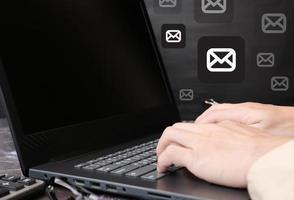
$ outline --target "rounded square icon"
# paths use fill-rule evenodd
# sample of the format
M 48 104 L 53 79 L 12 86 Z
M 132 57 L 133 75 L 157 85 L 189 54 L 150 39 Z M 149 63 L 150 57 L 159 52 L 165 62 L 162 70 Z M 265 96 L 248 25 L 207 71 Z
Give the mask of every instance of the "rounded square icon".
M 226 12 L 227 8 L 227 0 L 201 0 L 201 8 L 203 13 L 208 14 L 222 14 Z
M 163 14 L 176 14 L 180 12 L 182 4 L 182 0 L 153 0 L 153 4 L 154 10 L 156 13 Z
M 194 17 L 197 22 L 202 23 L 227 23 L 232 21 L 233 20 L 234 10 L 234 0 L 195 0 L 194 6 L 195 8 L 194 13 Z
M 173 8 L 177 6 L 177 0 L 158 0 L 159 6 L 163 8 Z
M 281 34 L 286 32 L 287 28 L 287 18 L 285 14 L 281 13 L 267 13 L 262 15 L 262 31 L 267 34 Z
M 186 39 L 186 29 L 184 25 L 180 24 L 164 24 L 166 25 L 162 25 L 161 32 L 162 30 L 162 36 L 161 38 L 162 42 L 162 46 L 165 48 L 183 48 L 185 47 Z
M 198 77 L 202 82 L 211 83 L 234 83 L 243 82 L 245 75 L 245 41 L 241 37 L 237 37 L 233 36 L 229 37 L 224 36 L 216 37 L 203 37 L 199 40 L 198 45 Z

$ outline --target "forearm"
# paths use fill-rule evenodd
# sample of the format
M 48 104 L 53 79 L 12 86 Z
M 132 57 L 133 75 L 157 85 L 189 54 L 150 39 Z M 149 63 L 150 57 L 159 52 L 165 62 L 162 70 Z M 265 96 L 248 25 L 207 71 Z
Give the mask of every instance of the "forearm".
M 275 200 L 279 199 L 288 200 L 294 200 L 294 140 L 277 148 L 260 158 L 252 167 L 249 172 L 248 177 L 248 190 L 252 199 L 253 200 Z

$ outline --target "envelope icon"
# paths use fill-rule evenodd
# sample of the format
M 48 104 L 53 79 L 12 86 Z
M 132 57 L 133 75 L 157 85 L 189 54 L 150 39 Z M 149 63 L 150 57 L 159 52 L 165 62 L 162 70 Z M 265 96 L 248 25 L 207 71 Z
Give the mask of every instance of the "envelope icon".
M 179 30 L 167 30 L 166 33 L 166 42 L 169 43 L 180 43 L 182 40 L 182 32 Z
M 226 12 L 227 8 L 227 0 L 202 0 L 201 6 L 203 13 L 210 14 L 221 14 Z
M 262 15 L 262 30 L 264 33 L 273 34 L 281 33 L 285 33 L 287 28 L 287 18 L 285 14 L 279 13 L 267 13 Z
M 289 78 L 285 76 L 274 76 L 276 77 L 272 77 L 271 82 L 271 87 L 272 91 L 287 91 L 289 88 Z
M 177 6 L 177 0 L 159 0 L 159 6 L 163 8 L 173 8 Z
M 272 53 L 258 53 L 257 58 L 257 66 L 260 67 L 273 67 L 275 63 L 275 55 Z
M 194 97 L 194 91 L 191 89 L 181 89 L 179 93 L 179 99 L 182 101 L 193 101 Z
M 212 48 L 207 51 L 207 69 L 211 72 L 231 72 L 235 71 L 237 63 L 237 58 L 236 52 L 234 49 L 230 48 Z

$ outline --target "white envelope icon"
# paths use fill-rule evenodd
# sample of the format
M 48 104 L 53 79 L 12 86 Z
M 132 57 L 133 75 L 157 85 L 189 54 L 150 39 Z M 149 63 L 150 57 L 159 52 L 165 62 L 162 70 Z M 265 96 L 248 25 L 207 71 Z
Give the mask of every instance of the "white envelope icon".
M 207 14 L 221 14 L 226 12 L 227 8 L 227 0 L 202 0 L 202 2 L 201 7 L 203 12 Z
M 287 19 L 285 14 L 281 13 L 267 13 L 262 15 L 262 31 L 265 33 L 273 34 L 280 33 L 285 33 L 287 28 Z
M 182 34 L 180 30 L 167 30 L 166 33 L 166 42 L 169 43 L 180 43 L 182 40 Z
M 159 6 L 165 8 L 173 8 L 177 6 L 177 0 L 159 0 Z
M 230 48 L 212 48 L 207 51 L 207 69 L 211 72 L 231 72 L 235 71 L 237 63 L 237 57 L 236 52 L 234 49 Z

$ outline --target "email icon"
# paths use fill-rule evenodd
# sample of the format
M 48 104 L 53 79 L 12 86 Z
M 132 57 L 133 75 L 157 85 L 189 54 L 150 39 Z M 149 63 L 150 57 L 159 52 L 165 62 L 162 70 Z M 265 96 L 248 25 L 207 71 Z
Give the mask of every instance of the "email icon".
M 175 8 L 177 5 L 177 0 L 159 0 L 159 6 L 163 8 Z
M 181 89 L 179 93 L 179 99 L 182 101 L 193 101 L 194 97 L 194 91 L 191 89 Z
M 275 55 L 272 53 L 258 53 L 257 58 L 257 66 L 260 67 L 273 67 L 275 64 Z
M 237 63 L 237 57 L 236 52 L 234 49 L 230 48 L 212 48 L 207 51 L 207 69 L 211 72 L 231 72 L 235 71 Z
M 185 47 L 186 33 L 186 29 L 184 25 L 182 24 L 164 24 L 162 27 L 162 44 L 164 48 L 183 48 Z
M 227 0 L 202 0 L 201 6 L 203 13 L 208 14 L 222 14 L 226 12 L 227 8 Z
M 274 34 L 285 33 L 287 28 L 287 18 L 285 14 L 279 13 L 267 13 L 262 15 L 262 31 L 265 33 L 270 34 Z
M 205 83 L 239 83 L 244 81 L 245 75 L 245 43 L 244 39 L 240 37 L 228 36 L 205 36 L 200 38 L 198 42 L 197 65 L 198 76 L 199 80 Z
M 271 87 L 272 91 L 288 91 L 289 87 L 289 78 L 285 76 L 274 76 L 276 77 L 272 77 L 271 82 Z
M 182 34 L 180 30 L 167 30 L 166 33 L 166 42 L 171 43 L 180 43 L 182 39 Z

